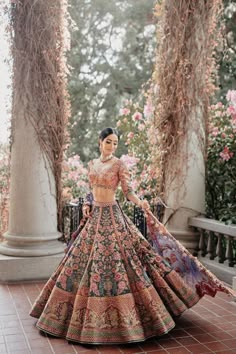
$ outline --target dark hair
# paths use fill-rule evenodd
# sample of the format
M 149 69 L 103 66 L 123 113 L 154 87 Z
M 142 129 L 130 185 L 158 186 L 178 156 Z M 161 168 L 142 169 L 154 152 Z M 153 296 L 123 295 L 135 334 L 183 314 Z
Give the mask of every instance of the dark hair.
M 111 128 L 110 127 L 103 129 L 100 133 L 99 135 L 99 139 L 103 141 L 106 137 L 112 134 L 115 134 L 118 138 L 119 141 L 119 136 L 118 132 L 115 128 Z

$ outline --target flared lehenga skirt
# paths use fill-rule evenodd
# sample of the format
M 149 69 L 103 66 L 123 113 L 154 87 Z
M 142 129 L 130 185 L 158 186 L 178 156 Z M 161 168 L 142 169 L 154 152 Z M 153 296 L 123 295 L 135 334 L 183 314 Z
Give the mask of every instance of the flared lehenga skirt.
M 78 237 L 74 242 L 56 270 L 46 284 L 34 305 L 30 314 L 32 316 L 38 318 L 37 327 L 41 330 L 53 335 L 82 343 L 97 344 L 115 344 L 142 341 L 150 337 L 163 335 L 172 329 L 175 325 L 174 318 L 195 304 L 202 295 L 195 286 L 172 267 L 170 262 L 144 238 L 127 216 L 125 216 L 116 202 L 106 203 L 94 202 L 92 213 L 86 224 Z M 216 290 L 225 291 L 220 288 Z

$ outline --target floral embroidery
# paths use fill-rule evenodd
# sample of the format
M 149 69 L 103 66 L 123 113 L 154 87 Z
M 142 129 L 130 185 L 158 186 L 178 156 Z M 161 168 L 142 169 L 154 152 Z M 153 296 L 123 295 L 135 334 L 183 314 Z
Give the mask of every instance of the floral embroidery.
M 134 193 L 130 183 L 130 174 L 128 169 L 123 161 L 118 159 L 114 156 L 112 163 L 107 164 L 103 164 L 98 160 L 94 160 L 90 161 L 89 165 L 89 179 L 90 187 L 93 188 L 94 186 L 109 189 L 116 190 L 120 181 L 124 195 L 127 197 L 128 195 Z
M 175 326 L 172 316 L 177 316 L 197 302 L 203 294 L 203 290 L 209 294 L 214 296 L 215 289 L 227 292 L 227 289 L 219 285 L 207 272 L 203 266 L 195 263 L 196 269 L 203 275 L 204 283 L 198 282 L 194 288 L 191 281 L 184 277 L 185 271 L 188 272 L 189 253 L 166 234 L 159 234 L 163 247 L 155 250 L 134 226 L 128 217 L 124 216 L 117 203 L 94 203 L 91 217 L 45 286 L 32 308 L 31 315 L 38 318 L 37 326 L 42 330 L 57 336 L 84 343 L 119 343 L 141 341 L 149 337 L 165 334 Z M 164 250 L 170 240 L 179 252 L 164 256 Z M 182 257 L 183 263 L 179 264 L 180 272 L 175 265 L 180 253 Z

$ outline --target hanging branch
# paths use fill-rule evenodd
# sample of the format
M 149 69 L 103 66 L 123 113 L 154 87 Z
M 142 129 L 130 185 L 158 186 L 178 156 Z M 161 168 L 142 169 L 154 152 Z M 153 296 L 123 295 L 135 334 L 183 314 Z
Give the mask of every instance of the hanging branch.
M 17 1 L 12 1 L 11 12 L 12 35 L 13 75 L 14 78 L 13 83 L 14 101 L 23 105 L 24 109 L 25 118 L 34 128 L 41 148 L 44 155 L 49 162 L 55 178 L 56 188 L 56 195 L 58 214 L 58 224 L 59 230 L 61 223 L 61 197 L 62 191 L 61 178 L 63 155 L 67 141 L 67 135 L 66 128 L 70 109 L 66 85 L 67 82 L 66 77 L 67 71 L 65 53 L 68 48 L 69 37 L 66 26 L 67 12 L 67 0 L 19 0 Z
M 207 130 L 207 114 L 209 103 L 209 98 L 215 90 L 214 81 L 216 70 L 216 65 L 213 54 L 217 43 L 216 36 L 219 32 L 219 20 L 222 13 L 222 0 L 201 0 L 197 1 L 191 0 L 164 0 L 161 5 L 157 2 L 154 13 L 158 20 L 157 39 L 158 45 L 156 63 L 153 78 L 153 85 L 158 87 L 158 98 L 153 97 L 154 103 L 156 99 L 155 116 L 153 123 L 152 134 L 157 136 L 157 143 L 153 152 L 155 163 L 161 170 L 159 192 L 163 197 L 165 190 L 165 172 L 172 170 L 168 164 L 171 156 L 175 156 L 176 161 L 183 152 L 182 140 L 186 135 L 190 125 L 194 127 L 197 133 L 202 139 L 200 148 L 204 154 L 205 141 L 202 132 L 198 132 L 199 127 L 193 119 L 193 111 L 202 116 Z M 183 158 L 188 160 L 188 150 Z M 185 167 L 180 165 L 180 169 Z M 174 175 L 173 179 L 178 177 Z

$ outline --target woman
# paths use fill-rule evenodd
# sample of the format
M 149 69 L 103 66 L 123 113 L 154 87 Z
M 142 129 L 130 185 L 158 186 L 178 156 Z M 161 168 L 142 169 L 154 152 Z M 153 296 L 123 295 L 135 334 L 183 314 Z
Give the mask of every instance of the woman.
M 163 335 L 175 327 L 174 318 L 198 302 L 205 293 L 215 296 L 216 291 L 223 291 L 229 294 L 233 294 L 231 290 L 226 287 L 209 272 L 174 239 L 163 226 L 154 217 L 150 211 L 148 201 L 140 200 L 131 188 L 129 171 L 123 162 L 114 156 L 118 143 L 118 135 L 116 129 L 106 128 L 100 133 L 99 140 L 101 154 L 100 158 L 89 161 L 89 178 L 93 199 L 92 212 L 88 201 L 83 207 L 83 213 L 87 220 L 86 224 L 45 286 L 32 308 L 31 315 L 38 318 L 37 327 L 47 333 L 81 343 L 98 344 L 124 343 L 142 341 L 150 337 Z M 145 211 L 152 236 L 152 246 L 141 234 L 120 208 L 115 199 L 115 193 L 119 182 L 127 199 L 139 206 Z

